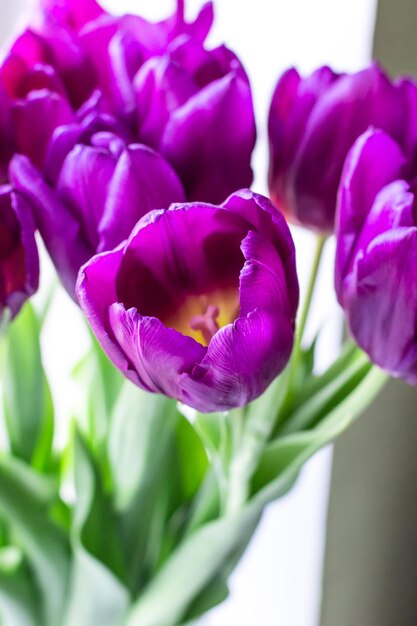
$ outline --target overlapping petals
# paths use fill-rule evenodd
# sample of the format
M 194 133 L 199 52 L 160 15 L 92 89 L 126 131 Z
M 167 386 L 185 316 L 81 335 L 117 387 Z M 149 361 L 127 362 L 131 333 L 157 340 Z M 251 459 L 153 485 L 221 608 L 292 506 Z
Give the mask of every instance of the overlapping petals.
M 34 234 L 34 226 L 30 211 L 25 200 L 8 185 L 1 185 L 0 190 L 0 318 L 5 314 L 12 318 L 17 314 L 25 300 L 37 290 L 39 275 L 39 263 L 37 249 Z
M 176 201 L 184 201 L 183 187 L 175 171 L 163 157 L 144 145 L 127 143 L 128 132 L 124 139 L 122 130 L 115 134 L 118 124 L 111 116 L 88 114 L 84 121 L 60 127 L 55 134 L 47 154 L 44 176 L 25 156 L 15 156 L 10 166 L 9 173 L 14 185 L 31 206 L 38 228 L 65 287 L 73 297 L 78 270 L 89 258 L 98 252 L 112 248 L 127 238 L 136 222 L 149 211 Z
M 409 160 L 415 160 L 417 152 L 417 85 L 409 79 L 400 79 L 392 83 L 378 65 L 374 65 L 355 74 L 336 74 L 326 67 L 321 68 L 303 80 L 293 68 L 285 73 L 278 83 L 272 100 L 269 117 L 270 162 L 269 179 L 271 197 L 290 219 L 321 232 L 332 232 L 334 225 L 337 192 L 346 155 L 356 139 L 371 125 L 383 130 L 399 143 Z
M 359 138 L 349 154 L 342 177 L 336 233 L 337 239 L 336 288 L 339 301 L 346 313 L 351 333 L 360 346 L 367 352 L 373 361 L 393 375 L 398 376 L 412 383 L 417 384 L 417 343 L 416 339 L 417 275 L 417 226 L 415 173 L 410 166 L 410 162 L 398 144 L 381 131 L 371 129 Z
M 197 203 L 172 205 L 169 209 L 152 212 L 140 220 L 127 242 L 110 252 L 102 253 L 88 262 L 80 273 L 77 292 L 81 306 L 102 346 L 116 366 L 131 380 L 148 391 L 164 393 L 202 411 L 224 410 L 245 404 L 260 395 L 285 366 L 291 353 L 298 296 L 294 246 L 285 220 L 266 199 L 246 190 L 233 195 L 221 206 Z

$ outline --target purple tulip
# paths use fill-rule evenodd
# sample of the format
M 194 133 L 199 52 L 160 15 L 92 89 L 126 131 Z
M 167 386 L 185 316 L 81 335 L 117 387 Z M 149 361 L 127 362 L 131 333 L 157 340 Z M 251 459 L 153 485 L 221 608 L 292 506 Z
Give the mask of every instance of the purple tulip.
M 234 194 L 220 206 L 196 203 L 172 205 L 169 209 L 152 212 L 139 221 L 127 242 L 113 250 L 93 257 L 81 270 L 77 290 L 80 304 L 96 336 L 109 357 L 128 379 L 148 391 L 165 394 L 201 411 L 225 410 L 244 405 L 260 395 L 286 365 L 292 349 L 298 294 L 294 245 L 285 220 L 267 199 L 246 190 Z
M 37 226 L 64 285 L 72 297 L 79 269 L 93 254 L 112 248 L 127 238 L 136 222 L 149 211 L 185 198 L 181 182 L 170 164 L 160 155 L 146 146 L 129 142 L 129 133 L 120 123 L 109 115 L 87 109 L 81 121 L 58 128 L 49 146 L 43 176 L 25 156 L 15 156 L 10 165 L 9 173 L 15 187 L 24 196 L 31 206 Z
M 112 16 L 106 13 L 92 0 L 84 3 L 67 0 L 42 0 L 32 24 L 13 44 L 0 70 L 0 80 L 10 101 L 10 126 L 15 151 L 25 155 L 40 169 L 44 168 L 49 144 L 56 128 L 77 122 L 87 103 L 100 92 L 103 108 L 129 130 L 132 142 L 147 145 L 161 154 L 174 168 L 181 179 L 188 200 L 220 202 L 237 188 L 249 186 L 253 178 L 250 162 L 256 136 L 252 98 L 248 79 L 237 57 L 224 47 L 208 50 L 203 45 L 213 21 L 213 3 L 206 4 L 192 23 L 184 19 L 184 2 L 179 0 L 176 13 L 165 21 L 153 24 L 135 15 Z
M 39 263 L 37 249 L 34 234 L 34 225 L 30 211 L 24 199 L 8 185 L 1 185 L 0 190 L 0 318 L 7 309 L 12 318 L 16 315 L 27 298 L 37 290 L 39 273 Z
M 408 159 L 402 149 L 392 138 L 382 131 L 370 129 L 357 140 L 348 156 L 342 177 L 336 226 L 337 242 L 336 287 L 338 298 L 346 314 L 351 333 L 357 342 L 375 363 L 394 375 L 417 385 L 417 349 L 416 326 L 417 290 L 417 233 L 416 188 L 417 159 Z M 414 127 L 410 129 L 410 140 L 417 137 L 417 116 L 414 117 Z
M 415 137 L 410 139 L 410 126 L 417 97 L 417 86 L 411 81 L 402 79 L 392 83 L 377 65 L 354 74 L 336 74 L 327 67 L 322 67 L 307 78 L 301 78 L 295 69 L 287 70 L 278 83 L 272 101 L 269 116 L 270 163 L 269 174 L 270 195 L 274 203 L 282 209 L 289 219 L 318 231 L 328 233 L 333 231 L 338 186 L 346 156 L 357 137 L 371 125 L 382 129 L 400 144 L 408 157 L 412 156 L 416 144 Z

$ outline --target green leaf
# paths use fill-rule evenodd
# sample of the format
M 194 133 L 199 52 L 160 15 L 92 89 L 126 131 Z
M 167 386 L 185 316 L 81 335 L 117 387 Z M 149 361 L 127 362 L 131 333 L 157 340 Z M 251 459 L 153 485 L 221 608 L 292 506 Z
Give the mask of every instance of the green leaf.
M 86 551 L 107 566 L 109 570 L 122 580 L 125 580 L 125 568 L 123 560 L 122 546 L 115 512 L 109 495 L 105 492 L 98 466 L 80 433 L 76 432 L 74 438 L 74 459 L 75 485 L 77 497 L 73 523 L 75 534 L 75 540 L 79 540 Z
M 27 571 L 22 565 L 8 572 L 0 571 L 0 622 L 6 626 L 42 626 L 39 611 L 39 602 L 34 588 Z
M 165 445 L 174 430 L 177 413 L 176 402 L 160 395 L 148 393 L 136 387 L 131 382 L 125 382 L 114 409 L 108 441 L 108 452 L 116 499 L 116 504 L 119 511 L 123 511 L 129 509 L 138 492 L 154 479 L 155 473 L 163 463 L 166 452 Z
M 373 366 L 355 387 L 311 430 L 287 435 L 270 443 L 262 455 L 259 466 L 252 483 L 252 493 L 256 494 L 255 501 L 259 501 L 265 504 L 283 495 L 296 478 L 298 473 L 306 461 L 321 448 L 332 441 L 346 429 L 354 420 L 358 418 L 379 392 L 387 380 L 387 375 Z
M 126 622 L 126 626 L 170 626 L 182 622 L 196 600 L 206 589 L 212 589 L 213 581 L 226 570 L 230 569 L 230 562 L 235 563 L 236 554 L 240 555 L 257 525 L 262 508 L 255 504 L 250 504 L 239 514 L 211 522 L 188 537 L 175 551 L 158 574 L 152 580 L 132 608 Z
M 343 370 L 337 375 L 330 379 L 326 385 L 317 388 L 316 393 L 305 399 L 302 405 L 292 414 L 286 420 L 279 432 L 280 436 L 291 433 L 310 428 L 319 422 L 355 390 L 357 386 L 366 375 L 371 370 L 372 366 L 366 355 L 358 349 L 351 357 L 349 362 Z
M 109 457 L 117 508 L 122 528 L 129 574 L 129 588 L 135 592 L 140 589 L 170 552 L 186 518 L 187 509 L 205 474 L 207 466 L 207 457 L 204 447 L 192 427 L 178 411 L 176 402 L 165 397 L 145 392 L 137 388 L 130 383 L 126 383 L 121 392 L 115 407 L 109 439 Z
M 45 504 L 45 490 L 40 488 L 36 491 L 36 484 L 40 485 L 35 474 L 28 469 L 25 477 L 21 466 L 17 470 L 17 464 L 10 459 L 0 458 L 0 516 L 13 528 L 14 534 L 30 564 L 38 587 L 42 593 L 43 626 L 59 626 L 66 597 L 67 583 L 69 568 L 69 547 L 66 539 L 59 529 L 48 517 L 47 508 Z
M 71 584 L 65 618 L 60 622 L 58 626 L 118 626 L 122 624 L 122 620 L 127 611 L 129 603 L 129 595 L 127 590 L 115 576 L 102 564 L 84 550 L 79 544 L 75 549 Z
M 3 400 L 10 446 L 12 453 L 40 470 L 48 469 L 51 455 L 53 432 L 53 405 L 49 387 L 42 364 L 39 336 L 39 327 L 37 318 L 30 304 L 26 304 L 24 308 L 10 326 L 5 341 L 5 357 L 3 371 Z
M 91 348 L 74 369 L 73 374 L 78 390 L 76 399 L 75 414 L 77 423 L 82 430 L 90 446 L 100 459 L 106 447 L 112 412 L 124 380 L 117 368 L 111 363 L 90 331 L 91 343 Z M 90 393 L 93 388 L 95 393 Z

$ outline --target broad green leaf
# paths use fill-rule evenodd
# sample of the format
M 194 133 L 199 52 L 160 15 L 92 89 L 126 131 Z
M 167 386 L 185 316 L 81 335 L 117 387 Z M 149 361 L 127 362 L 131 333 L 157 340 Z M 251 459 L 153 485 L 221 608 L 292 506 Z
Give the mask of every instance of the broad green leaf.
M 357 386 L 367 374 L 371 370 L 372 366 L 365 354 L 359 351 L 354 354 L 354 355 L 347 367 L 325 385 L 321 387 L 312 395 L 292 414 L 286 420 L 279 432 L 280 436 L 310 428 L 319 422 L 355 390 Z
M 188 537 L 175 551 L 158 574 L 152 580 L 132 608 L 125 626 L 171 626 L 183 620 L 195 601 L 229 565 L 231 558 L 233 562 L 236 553 L 240 554 L 243 548 L 247 543 L 257 525 L 262 508 L 255 504 L 250 504 L 237 515 L 232 516 L 211 522 Z
M 229 594 L 229 590 L 226 578 L 222 575 L 219 575 L 210 582 L 196 599 L 192 603 L 184 618 L 187 623 L 201 616 L 211 609 L 225 601 Z
M 166 440 L 171 436 L 174 430 L 177 413 L 176 402 L 163 396 L 148 393 L 136 387 L 131 382 L 125 382 L 114 408 L 108 442 L 108 452 L 116 499 L 117 508 L 121 511 L 128 509 L 136 495 L 148 482 L 152 482 L 155 472 L 160 467 L 164 460 Z
M 344 399 L 312 429 L 307 431 L 291 434 L 271 442 L 265 450 L 252 483 L 252 492 L 256 494 L 255 500 L 265 504 L 281 496 L 291 484 L 306 461 L 322 447 L 331 442 L 347 428 L 354 420 L 358 418 L 379 392 L 387 380 L 387 375 L 377 368 L 373 367 Z
M 65 617 L 58 626 L 118 626 L 122 624 L 122 620 L 128 609 L 129 601 L 129 595 L 126 589 L 116 577 L 101 563 L 85 551 L 79 544 L 75 549 L 70 589 Z
M 114 574 L 123 581 L 125 577 L 125 569 L 123 559 L 122 546 L 115 513 L 113 509 L 111 499 L 104 489 L 98 466 L 81 435 L 76 431 L 74 438 L 74 460 L 75 484 L 77 499 L 74 514 L 74 522 L 75 540 L 79 540 L 85 550 L 108 567 Z
M 30 304 L 26 304 L 24 308 L 10 326 L 5 341 L 5 354 L 3 370 L 3 400 L 11 451 L 16 456 L 24 460 L 38 469 L 47 469 L 49 465 L 52 445 L 53 431 L 53 408 L 50 390 L 43 368 L 39 338 L 39 325 L 35 314 Z
M 124 380 L 117 368 L 112 364 L 102 350 L 94 336 L 90 331 L 91 341 L 91 348 L 74 369 L 73 376 L 77 386 L 77 394 L 75 408 L 75 415 L 77 422 L 87 439 L 91 447 L 97 454 L 99 458 L 105 451 L 110 424 L 111 414 Z
M 0 571 L 0 624 L 4 624 L 4 626 L 43 626 L 39 614 L 39 605 L 35 590 L 31 582 L 27 570 L 20 568 L 12 572 L 7 573 Z
M 117 508 L 122 528 L 129 573 L 129 587 L 134 591 L 140 589 L 170 552 L 183 526 L 188 507 L 206 472 L 207 458 L 203 445 L 192 427 L 178 411 L 176 402 L 161 396 L 147 393 L 135 387 L 130 383 L 126 383 L 121 392 L 115 407 L 109 439 L 109 458 Z
M 48 518 L 47 509 L 44 501 L 45 493 L 34 492 L 33 488 L 37 482 L 36 478 L 25 480 L 22 471 L 16 471 L 16 464 L 9 459 L 0 458 L 0 516 L 13 528 L 14 534 L 30 564 L 36 580 L 37 585 L 42 594 L 42 605 L 43 617 L 42 626 L 59 626 L 66 595 L 69 566 L 69 548 L 67 540 L 58 527 Z

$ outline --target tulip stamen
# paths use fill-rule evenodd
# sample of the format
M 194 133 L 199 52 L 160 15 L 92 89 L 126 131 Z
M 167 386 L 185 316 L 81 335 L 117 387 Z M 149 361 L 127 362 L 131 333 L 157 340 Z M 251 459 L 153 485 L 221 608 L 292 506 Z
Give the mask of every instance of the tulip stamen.
M 190 326 L 193 330 L 200 331 L 202 334 L 205 342 L 208 344 L 214 335 L 219 329 L 219 326 L 216 320 L 219 317 L 220 313 L 219 307 L 211 304 L 207 306 L 207 307 L 204 313 L 197 315 L 192 318 L 190 322 Z

